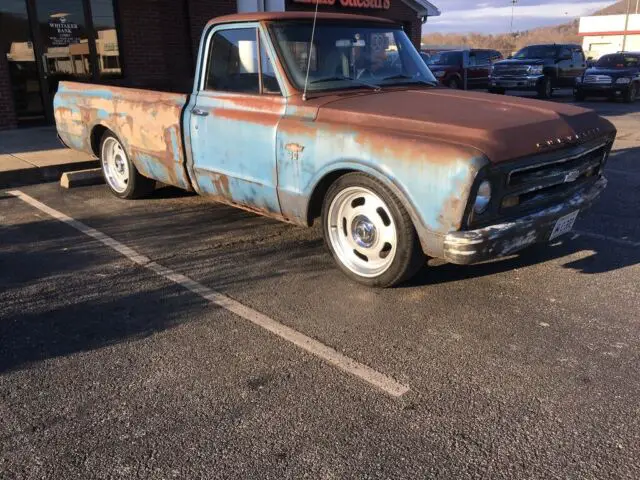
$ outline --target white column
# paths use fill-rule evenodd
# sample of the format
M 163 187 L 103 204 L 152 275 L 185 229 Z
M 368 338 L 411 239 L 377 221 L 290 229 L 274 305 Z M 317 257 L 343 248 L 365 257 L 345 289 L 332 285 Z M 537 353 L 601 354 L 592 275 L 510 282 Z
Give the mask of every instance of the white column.
M 266 11 L 268 12 L 285 11 L 285 0 L 238 0 L 237 3 L 239 13 L 248 12 L 253 12 Z

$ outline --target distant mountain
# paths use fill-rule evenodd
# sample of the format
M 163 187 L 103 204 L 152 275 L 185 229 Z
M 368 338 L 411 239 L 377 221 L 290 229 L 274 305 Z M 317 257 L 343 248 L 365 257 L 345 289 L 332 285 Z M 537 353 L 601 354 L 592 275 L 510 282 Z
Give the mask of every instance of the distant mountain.
M 423 35 L 422 39 L 424 46 L 466 46 L 480 48 L 489 48 L 496 49 L 507 55 L 527 45 L 539 43 L 582 43 L 582 38 L 578 35 L 579 25 L 578 19 L 571 22 L 553 26 L 536 28 L 518 33 L 516 38 L 508 34 L 488 35 L 476 33 L 466 34 L 448 33 L 450 34 L 434 33 Z M 601 15 L 624 14 L 627 10 L 627 0 L 621 0 L 616 3 L 597 12 L 593 15 Z M 635 12 L 635 1 L 632 6 Z
M 621 0 L 616 3 L 597 12 L 593 15 L 606 15 L 623 14 L 627 14 L 627 0 Z M 635 13 L 635 2 L 631 1 L 631 6 L 633 10 L 632 13 Z

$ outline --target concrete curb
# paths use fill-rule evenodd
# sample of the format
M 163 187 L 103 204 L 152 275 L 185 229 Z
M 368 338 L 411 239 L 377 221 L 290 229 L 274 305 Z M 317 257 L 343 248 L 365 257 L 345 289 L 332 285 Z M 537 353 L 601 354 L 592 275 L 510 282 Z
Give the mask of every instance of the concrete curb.
M 60 182 L 60 186 L 68 189 L 77 187 L 95 185 L 104 183 L 104 179 L 101 168 L 90 169 L 63 173 Z
M 88 160 L 86 161 L 54 165 L 38 168 L 30 168 L 0 172 L 0 188 L 10 188 L 30 185 L 48 182 L 58 181 L 63 173 L 100 167 L 100 162 L 97 160 Z

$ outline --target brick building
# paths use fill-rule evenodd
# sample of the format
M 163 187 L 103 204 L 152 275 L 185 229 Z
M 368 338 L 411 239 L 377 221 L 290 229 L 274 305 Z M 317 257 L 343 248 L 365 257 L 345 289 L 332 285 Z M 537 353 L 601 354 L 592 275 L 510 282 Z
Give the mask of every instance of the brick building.
M 315 9 L 315 0 L 14 0 L 7 4 L 0 1 L 0 129 L 52 122 L 51 102 L 59 81 L 67 79 L 131 86 L 142 86 L 177 91 L 190 91 L 199 41 L 204 26 L 211 17 L 245 11 L 295 11 Z M 391 19 L 401 24 L 414 43 L 419 47 L 422 23 L 428 16 L 439 15 L 437 8 L 426 0 L 319 0 L 319 11 L 358 13 Z

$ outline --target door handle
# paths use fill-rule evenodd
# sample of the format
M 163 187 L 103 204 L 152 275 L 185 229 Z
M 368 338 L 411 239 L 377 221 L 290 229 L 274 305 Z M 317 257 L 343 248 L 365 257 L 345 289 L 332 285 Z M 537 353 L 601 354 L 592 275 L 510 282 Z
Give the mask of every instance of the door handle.
M 209 112 L 206 111 L 198 108 L 194 108 L 193 110 L 192 108 L 192 114 L 205 117 L 209 115 Z

